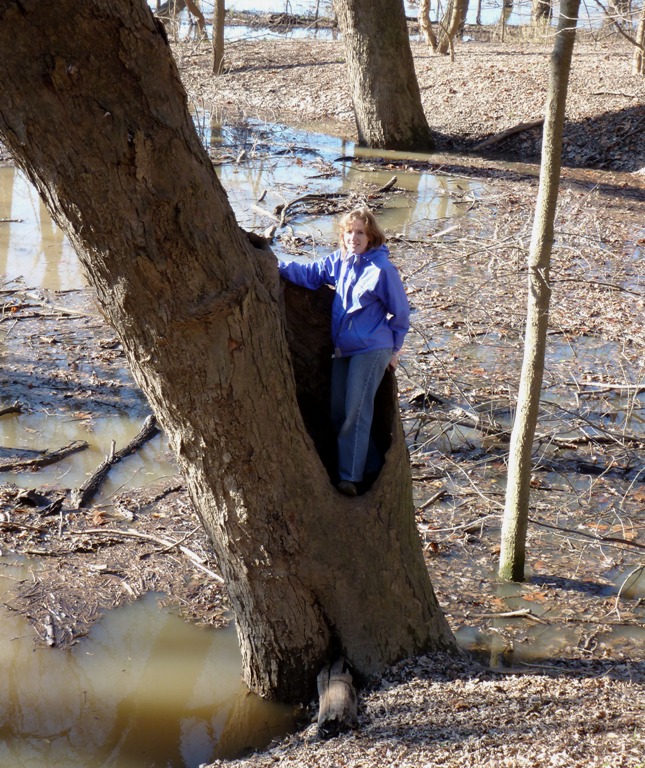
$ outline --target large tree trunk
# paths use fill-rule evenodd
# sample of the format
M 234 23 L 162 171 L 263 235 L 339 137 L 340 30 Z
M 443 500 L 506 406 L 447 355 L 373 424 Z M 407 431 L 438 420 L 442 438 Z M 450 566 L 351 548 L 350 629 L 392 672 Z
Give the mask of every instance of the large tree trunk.
M 550 62 L 550 78 L 545 115 L 539 188 L 530 247 L 528 269 L 528 300 L 523 362 L 519 387 L 517 407 L 510 443 L 508 477 L 502 533 L 499 574 L 502 578 L 520 581 L 524 580 L 525 548 L 529 506 L 533 443 L 538 415 L 543 374 L 551 289 L 549 275 L 561 163 L 561 154 L 567 92 L 580 0 L 562 0 L 557 34 Z
M 32 0 L 0 0 L 0 134 L 73 242 L 99 300 L 122 342 L 132 371 L 169 438 L 200 517 L 211 536 L 235 614 L 247 684 L 258 693 L 283 700 L 301 700 L 313 693 L 319 668 L 334 651 L 341 650 L 361 676 L 375 675 L 396 659 L 424 649 L 453 647 L 454 640 L 433 595 L 413 521 L 410 474 L 391 382 L 389 387 L 391 445 L 384 469 L 372 490 L 358 500 L 345 499 L 334 489 L 298 406 L 312 396 L 308 377 L 299 373 L 297 333 L 292 345 L 300 387 L 296 390 L 276 264 L 271 251 L 255 249 L 238 225 L 189 115 L 184 91 L 162 29 L 143 0 L 61 0 L 53 5 Z
M 431 150 L 434 144 L 423 110 L 415 72 L 402 0 L 335 0 L 334 7 L 343 39 L 359 143 L 371 147 L 404 150 Z

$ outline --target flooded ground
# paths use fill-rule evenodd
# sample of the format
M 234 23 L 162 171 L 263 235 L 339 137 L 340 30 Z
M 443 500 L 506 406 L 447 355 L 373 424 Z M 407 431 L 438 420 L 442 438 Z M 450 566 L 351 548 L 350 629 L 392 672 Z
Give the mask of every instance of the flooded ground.
M 403 415 L 411 455 L 419 527 L 436 591 L 461 644 L 501 667 L 575 658 L 642 658 L 645 584 L 641 567 L 645 518 L 642 223 L 623 215 L 614 223 L 598 218 L 615 204 L 616 176 L 572 183 L 564 190 L 554 269 L 554 300 L 529 533 L 530 571 L 524 585 L 499 585 L 495 578 L 506 455 L 522 348 L 526 260 L 535 190 L 535 170 L 501 164 L 483 169 L 458 158 L 379 156 L 332 137 L 254 121 L 223 125 L 204 111 L 195 117 L 242 227 L 261 233 L 277 224 L 276 206 L 292 204 L 286 222 L 273 232 L 275 252 L 306 260 L 333 248 L 334 212 L 367 197 L 380 213 L 413 305 L 413 327 L 399 376 Z M 14 608 L 0 643 L 4 680 L 1 762 L 39 766 L 58 764 L 99 765 L 197 765 L 220 754 L 234 754 L 291 722 L 283 710 L 255 712 L 239 686 L 239 660 L 232 634 L 184 623 L 169 606 L 158 604 L 159 572 L 184 556 L 163 551 L 163 536 L 186 542 L 203 565 L 198 578 L 188 569 L 181 572 L 182 588 L 162 584 L 186 603 L 208 604 L 219 585 L 211 575 L 206 595 L 202 573 L 216 568 L 198 534 L 184 494 L 174 486 L 175 507 L 165 512 L 153 498 L 135 502 L 134 487 L 176 482 L 175 468 L 161 435 L 113 471 L 89 513 L 70 510 L 43 517 L 10 489 L 3 498 L 3 601 Z M 102 320 L 67 242 L 54 227 L 23 176 L 9 167 L 0 169 L 0 257 L 3 273 L 0 351 L 3 359 L 2 408 L 19 401 L 23 409 L 0 416 L 0 441 L 6 462 L 83 439 L 89 447 L 37 472 L 4 469 L 0 480 L 25 489 L 76 489 L 116 442 L 119 448 L 135 435 L 149 410 L 126 370 L 118 342 Z M 81 626 L 63 586 L 82 570 L 100 576 L 114 572 L 103 603 L 97 606 L 91 627 Z M 40 574 L 54 556 L 61 576 L 54 589 Z M 138 531 L 146 547 L 120 550 L 124 532 Z M 27 570 L 19 570 L 10 550 L 29 555 Z M 70 649 L 44 648 L 51 624 L 56 644 Z M 118 600 L 131 603 L 97 618 Z M 379 193 L 395 175 L 394 187 Z
M 294 709 L 268 703 L 249 693 L 240 678 L 240 656 L 235 631 L 196 627 L 158 605 L 159 596 L 151 593 L 135 603 L 109 612 L 90 634 L 68 651 L 33 646 L 32 632 L 25 618 L 13 613 L 3 614 L 0 624 L 0 666 L 3 682 L 0 692 L 0 766 L 68 766 L 78 768 L 162 766 L 197 766 L 214 759 L 229 757 L 263 746 L 293 725 Z M 8 566 L 4 560 L 0 566 L 0 601 L 15 582 L 28 576 L 34 564 Z

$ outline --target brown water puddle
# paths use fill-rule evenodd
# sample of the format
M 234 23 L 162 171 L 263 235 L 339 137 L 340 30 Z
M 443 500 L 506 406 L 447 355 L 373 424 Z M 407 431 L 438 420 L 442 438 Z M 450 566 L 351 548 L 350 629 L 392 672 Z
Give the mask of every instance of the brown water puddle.
M 228 758 L 262 746 L 293 727 L 294 709 L 269 703 L 249 693 L 240 678 L 241 661 L 234 629 L 219 630 L 190 624 L 158 605 L 158 596 L 150 593 L 133 604 L 111 611 L 69 651 L 33 646 L 33 631 L 22 616 L 2 610 L 0 633 L 0 765 L 45 768 L 56 766 L 100 767 L 181 766 L 192 768 L 216 758 Z M 5 560 L 0 568 L 0 602 L 15 580 L 30 576 L 26 567 L 8 566 Z

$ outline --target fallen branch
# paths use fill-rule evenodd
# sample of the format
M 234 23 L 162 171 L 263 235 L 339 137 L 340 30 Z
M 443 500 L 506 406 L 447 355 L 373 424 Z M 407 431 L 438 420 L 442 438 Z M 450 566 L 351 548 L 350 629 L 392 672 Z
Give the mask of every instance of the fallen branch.
M 71 505 L 75 508 L 86 507 L 96 494 L 112 467 L 124 458 L 136 451 L 159 432 L 154 415 L 149 415 L 144 422 L 142 429 L 129 444 L 119 451 L 114 451 L 115 445 L 113 441 L 110 453 L 81 487 L 72 491 L 71 496 Z
M 454 411 L 458 411 L 464 417 L 460 418 L 446 414 L 447 419 L 443 419 L 441 413 L 431 413 L 428 417 L 435 421 L 446 422 L 453 426 L 462 426 L 474 429 L 486 435 L 494 437 L 501 442 L 510 442 L 510 432 L 496 423 L 490 416 L 487 424 L 484 419 L 488 414 L 475 412 L 470 406 L 464 405 L 428 390 L 413 394 L 408 401 L 411 406 L 419 407 L 425 411 L 432 402 L 448 407 Z
M 441 489 L 434 494 L 419 506 L 417 509 L 418 512 L 422 511 L 426 509 L 437 501 L 444 497 L 447 493 L 446 489 Z
M 279 226 L 281 227 L 285 225 L 287 218 L 287 213 L 298 204 L 311 201 L 322 201 L 348 197 L 348 193 L 309 193 L 293 199 L 285 204 L 281 204 L 275 207 L 274 212 L 274 216 L 279 218 Z
M 0 520 L 0 529 L 9 530 L 19 530 L 30 531 L 38 533 L 43 533 L 47 530 L 46 527 L 40 526 L 34 526 L 17 522 Z
M 398 179 L 397 176 L 393 176 L 386 184 L 377 190 L 377 193 L 383 193 L 391 190 L 395 185 Z
M 176 547 L 191 560 L 194 565 L 214 579 L 223 584 L 225 580 L 218 574 L 203 565 L 203 559 L 198 556 L 195 552 L 184 546 L 179 542 L 185 540 L 186 536 L 176 542 L 148 534 L 138 532 L 132 529 L 96 528 L 81 530 L 71 530 L 67 533 L 72 536 L 100 535 L 117 536 L 121 536 L 125 538 L 135 538 L 156 543 L 162 547 L 164 552 Z
M 497 613 L 470 614 L 475 618 L 497 619 L 502 618 L 526 618 L 542 624 L 548 624 L 553 623 L 543 619 L 532 612 L 530 608 L 524 608 L 515 610 Z
M 520 123 L 512 127 L 494 135 L 484 140 L 475 146 L 474 150 L 479 150 L 501 142 L 509 137 L 534 128 L 542 126 L 544 122 L 544 118 L 529 122 Z
M 0 462 L 0 471 L 18 471 L 27 469 L 36 470 L 48 466 L 61 460 L 74 453 L 87 449 L 90 445 L 85 441 L 77 440 L 61 448 L 51 452 L 46 450 L 39 456 L 28 459 L 16 460 Z
M 22 413 L 22 408 L 21 404 L 16 400 L 12 405 L 4 407 L 5 408 L 0 409 L 0 416 L 2 416 L 13 413 Z
M 575 385 L 580 388 L 578 394 L 582 395 L 589 394 L 595 394 L 612 391 L 627 391 L 636 394 L 645 391 L 645 384 L 626 384 L 610 383 L 599 381 L 594 381 L 586 380 L 581 382 L 576 382 Z M 586 390 L 581 388 L 587 386 L 594 387 L 594 390 Z M 573 384 L 568 382 L 569 387 Z
M 593 540 L 599 543 L 607 543 L 611 544 L 616 543 L 622 544 L 645 550 L 645 544 L 643 544 L 620 537 L 608 536 L 598 536 L 579 530 L 563 527 L 542 522 L 532 518 L 528 518 L 528 521 L 538 526 L 573 534 L 582 537 Z

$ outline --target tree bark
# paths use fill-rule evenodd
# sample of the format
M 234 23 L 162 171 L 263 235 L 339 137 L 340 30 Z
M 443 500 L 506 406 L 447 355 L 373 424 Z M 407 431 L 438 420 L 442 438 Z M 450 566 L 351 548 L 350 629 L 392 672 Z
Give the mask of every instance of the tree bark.
M 388 410 L 381 409 L 390 445 L 385 466 L 370 493 L 351 501 L 335 491 L 299 406 L 316 398 L 308 369 L 296 358 L 304 346 L 325 376 L 322 343 L 314 350 L 315 327 L 307 339 L 292 324 L 287 341 L 284 303 L 273 253 L 254 248 L 239 226 L 187 110 L 187 100 L 162 27 L 143 0 L 62 0 L 54 5 L 31 0 L 0 0 L 0 135 L 73 243 L 101 305 L 123 344 L 130 367 L 172 445 L 196 509 L 211 538 L 235 613 L 246 683 L 259 694 L 287 701 L 307 699 L 315 690 L 317 673 L 327 659 L 342 652 L 360 677 L 376 675 L 395 660 L 425 649 L 454 648 L 454 639 L 433 595 L 414 522 L 410 473 L 392 376 L 383 383 Z M 289 303 L 320 301 L 312 292 Z M 320 399 L 321 386 L 314 408 L 326 413 L 328 404 Z
M 433 149 L 434 143 L 424 114 L 412 56 L 402 0 L 336 0 L 334 7 L 343 39 L 359 143 L 374 148 L 427 151 Z
M 632 63 L 632 69 L 633 73 L 642 75 L 645 74 L 645 2 L 641 8 L 641 12 L 635 38 L 636 45 L 633 56 Z
M 225 41 L 224 43 L 225 20 L 225 0 L 214 0 L 214 6 L 212 26 L 213 67 L 213 73 L 217 75 L 221 74 L 223 67 Z
M 537 26 L 546 26 L 550 23 L 553 13 L 552 3 L 551 0 L 532 0 L 531 7 L 531 23 Z
M 420 0 L 418 16 L 420 29 L 427 44 L 432 47 L 433 51 L 437 51 L 437 39 L 430 20 L 430 0 Z
M 455 38 L 462 33 L 463 28 L 468 8 L 469 0 L 450 0 L 440 27 L 441 31 L 438 37 L 438 41 L 437 52 L 444 55 L 453 52 Z
M 501 578 L 517 581 L 524 580 L 526 536 L 529 506 L 533 443 L 538 415 L 543 374 L 551 290 L 549 274 L 561 164 L 561 154 L 567 92 L 580 0 L 562 0 L 557 33 L 550 61 L 550 78 L 545 115 L 539 188 L 529 254 L 528 273 L 528 300 L 523 362 L 519 386 L 517 408 L 510 442 L 508 476 L 502 534 L 499 573 Z

